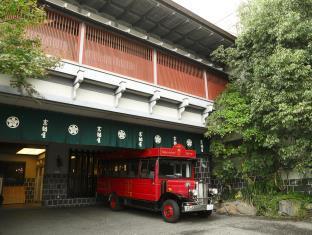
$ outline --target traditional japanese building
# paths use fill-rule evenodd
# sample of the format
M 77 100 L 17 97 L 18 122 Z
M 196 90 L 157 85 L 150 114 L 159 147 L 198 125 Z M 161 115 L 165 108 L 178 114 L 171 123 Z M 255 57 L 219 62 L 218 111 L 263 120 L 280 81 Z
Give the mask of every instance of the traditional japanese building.
M 169 0 L 47 0 L 41 1 L 47 12 L 47 21 L 40 26 L 30 28 L 27 32 L 27 36 L 41 38 L 44 51 L 48 54 L 61 58 L 61 66 L 50 71 L 46 80 L 30 79 L 31 83 L 41 95 L 37 100 L 21 95 L 16 89 L 12 88 L 6 75 L 0 75 L 0 173 L 4 179 L 3 186 L 4 204 L 42 202 L 47 206 L 60 206 L 89 204 L 95 202 L 95 190 L 97 171 L 97 153 L 103 151 L 113 151 L 117 149 L 140 149 L 156 146 L 170 147 L 177 143 L 196 150 L 199 156 L 208 156 L 208 141 L 204 136 L 206 118 L 212 110 L 214 100 L 224 89 L 227 82 L 227 75 L 223 68 L 211 62 L 210 53 L 221 45 L 228 47 L 234 44 L 235 37 L 173 2 Z

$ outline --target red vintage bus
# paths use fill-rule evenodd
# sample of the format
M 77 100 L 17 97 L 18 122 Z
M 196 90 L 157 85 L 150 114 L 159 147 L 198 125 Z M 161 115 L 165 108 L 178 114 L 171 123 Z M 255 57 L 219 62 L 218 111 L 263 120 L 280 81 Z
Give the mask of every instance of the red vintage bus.
M 100 175 L 97 184 L 97 194 L 108 197 L 109 206 L 113 210 L 119 210 L 125 206 L 130 206 L 148 209 L 155 211 L 161 211 L 163 217 L 166 222 L 177 222 L 181 213 L 197 212 L 202 216 L 209 216 L 212 212 L 213 208 L 212 199 L 212 194 L 208 192 L 208 183 L 202 178 L 195 179 L 195 174 L 196 152 L 193 150 L 186 150 L 182 145 L 178 144 L 170 148 L 151 148 L 140 151 L 119 151 L 101 156 L 99 171 Z

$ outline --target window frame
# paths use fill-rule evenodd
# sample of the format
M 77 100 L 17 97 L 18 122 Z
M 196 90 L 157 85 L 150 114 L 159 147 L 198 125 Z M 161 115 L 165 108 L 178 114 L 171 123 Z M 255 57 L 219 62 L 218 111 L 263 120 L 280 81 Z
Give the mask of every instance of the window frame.
M 193 166 L 193 162 L 192 160 L 188 160 L 182 159 L 184 160 L 175 159 L 159 158 L 158 171 L 158 175 L 159 179 L 191 179 L 192 177 Z M 187 177 L 182 175 L 181 177 L 167 177 L 161 174 L 161 161 L 168 161 L 177 162 L 181 163 L 179 165 L 182 173 L 183 175 L 183 162 L 186 165 L 185 163 L 189 163 L 189 177 Z M 176 169 L 173 170 L 176 171 Z
M 139 171 L 138 178 L 145 179 L 155 179 L 156 173 L 155 175 L 156 169 L 156 163 L 157 159 L 153 158 L 148 158 L 150 159 L 140 159 L 139 167 Z M 154 175 L 151 177 L 143 177 L 142 174 L 142 163 L 143 161 L 147 161 L 147 170 L 148 170 L 146 174 L 149 175 L 151 171 L 150 166 L 150 162 L 153 162 L 154 163 L 153 172 L 154 170 Z

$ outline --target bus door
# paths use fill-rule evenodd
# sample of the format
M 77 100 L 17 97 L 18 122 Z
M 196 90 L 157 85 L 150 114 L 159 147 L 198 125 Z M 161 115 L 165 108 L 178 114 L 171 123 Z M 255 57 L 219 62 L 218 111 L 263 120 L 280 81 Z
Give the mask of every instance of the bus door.
M 156 187 L 155 180 L 155 169 L 156 159 L 143 159 L 139 161 L 138 177 L 133 179 L 131 187 L 132 187 L 132 198 L 141 200 L 145 200 L 154 201 L 158 200 L 156 193 L 157 185 Z

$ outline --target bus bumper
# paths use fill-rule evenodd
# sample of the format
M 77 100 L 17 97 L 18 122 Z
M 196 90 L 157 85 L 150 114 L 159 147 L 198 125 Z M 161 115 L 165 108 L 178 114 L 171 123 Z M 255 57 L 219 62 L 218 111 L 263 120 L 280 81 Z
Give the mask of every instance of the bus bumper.
M 207 211 L 212 211 L 213 209 L 213 204 L 190 204 L 190 205 L 186 203 L 183 203 L 182 208 L 182 212 L 186 213 L 189 212 Z

